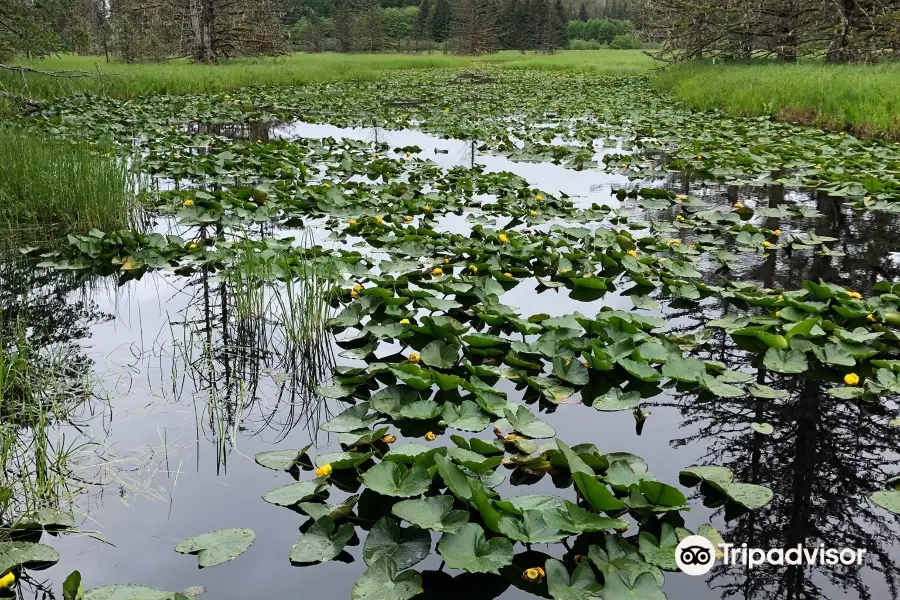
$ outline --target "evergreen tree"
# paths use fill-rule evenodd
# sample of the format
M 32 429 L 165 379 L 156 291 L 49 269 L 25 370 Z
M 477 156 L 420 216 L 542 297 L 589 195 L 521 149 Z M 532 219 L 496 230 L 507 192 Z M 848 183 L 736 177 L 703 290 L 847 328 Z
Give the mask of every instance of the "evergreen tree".
M 553 41 L 554 49 L 561 49 L 566 47 L 566 38 L 567 21 L 562 0 L 555 0 L 554 11 L 553 15 L 554 39 Z
M 586 6 L 584 2 L 582 2 L 580 7 L 579 16 L 579 20 L 583 22 L 588 22 L 589 18 Z
M 431 38 L 436 42 L 446 42 L 450 36 L 453 19 L 453 8 L 450 3 L 450 0 L 436 0 L 429 21 L 431 33 Z
M 412 38 L 416 41 L 427 41 L 432 39 L 432 35 L 429 25 L 433 8 L 432 0 L 422 0 L 413 25 L 412 34 Z

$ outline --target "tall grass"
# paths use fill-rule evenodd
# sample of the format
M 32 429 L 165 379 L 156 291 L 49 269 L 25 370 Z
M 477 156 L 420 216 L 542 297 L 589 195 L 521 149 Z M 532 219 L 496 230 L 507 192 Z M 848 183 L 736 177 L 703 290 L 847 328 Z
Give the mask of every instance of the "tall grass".
M 760 64 L 689 64 L 668 69 L 655 79 L 656 84 L 693 109 L 705 110 L 717 108 L 735 115 L 749 116 L 770 115 L 780 120 L 812 125 L 835 130 L 850 130 L 860 135 L 900 140 L 900 63 L 873 65 L 832 65 L 820 63 L 781 64 L 764 63 Z
M 69 502 L 82 484 L 72 479 L 71 457 L 81 449 L 85 442 L 79 439 L 68 442 L 58 428 L 69 422 L 72 411 L 88 398 L 90 386 L 65 348 L 46 349 L 41 354 L 29 343 L 24 322 L 5 324 L 0 313 L 0 520 L 5 523 L 13 522 L 27 512 L 41 508 L 56 507 Z
M 80 71 L 95 75 L 88 77 L 52 77 L 47 75 L 0 72 L 0 85 L 11 92 L 42 100 L 56 98 L 75 93 L 88 92 L 122 98 L 161 93 L 184 94 L 225 91 L 261 85 L 292 86 L 339 80 L 373 81 L 379 78 L 385 70 L 443 67 L 448 68 L 464 68 L 488 64 L 514 68 L 580 69 L 602 72 L 642 72 L 653 66 L 654 61 L 639 51 L 625 50 L 597 50 L 593 51 L 566 51 L 551 55 L 508 51 L 477 57 L 464 57 L 437 53 L 427 54 L 294 54 L 281 57 L 230 60 L 218 65 L 198 65 L 182 60 L 159 63 L 127 64 L 115 61 L 107 62 L 102 57 L 65 55 L 17 62 L 22 66 L 48 71 Z
M 0 213 L 0 235 L 6 250 L 12 245 L 43 242 L 55 236 L 88 231 L 92 228 L 107 230 L 126 228 L 133 222 L 135 185 L 125 160 L 115 155 L 110 148 L 54 139 L 37 133 L 0 128 Z

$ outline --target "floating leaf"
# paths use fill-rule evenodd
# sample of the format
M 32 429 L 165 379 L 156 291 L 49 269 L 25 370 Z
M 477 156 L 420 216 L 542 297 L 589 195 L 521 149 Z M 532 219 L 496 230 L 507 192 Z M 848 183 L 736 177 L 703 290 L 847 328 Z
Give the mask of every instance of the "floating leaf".
M 441 495 L 419 499 L 401 501 L 394 505 L 392 509 L 393 514 L 406 521 L 423 529 L 440 532 L 447 532 L 452 533 L 457 531 L 468 522 L 469 516 L 468 511 L 458 510 L 453 510 L 454 502 L 453 497 Z
M 367 536 L 363 551 L 363 557 L 367 565 L 372 565 L 381 560 L 386 559 L 393 560 L 399 570 L 408 568 L 422 561 L 431 551 L 431 536 L 426 530 L 416 527 L 412 527 L 402 530 L 393 518 L 384 516 L 375 523 Z
M 292 563 L 307 564 L 329 561 L 338 556 L 354 535 L 354 526 L 350 523 L 345 523 L 337 527 L 330 517 L 325 516 L 315 521 L 306 533 L 292 547 L 289 558 Z
M 486 541 L 483 529 L 478 524 L 470 523 L 463 526 L 455 533 L 445 533 L 438 543 L 438 550 L 449 567 L 475 573 L 497 573 L 500 568 L 512 564 L 513 554 L 513 545 L 509 540 L 503 537 L 496 537 Z
M 184 554 L 196 554 L 200 568 L 211 567 L 233 560 L 245 552 L 253 544 L 255 537 L 253 531 L 246 529 L 224 529 L 193 536 L 183 541 L 175 547 L 175 551 Z
M 390 559 L 375 562 L 354 584 L 351 593 L 352 600 L 409 600 L 419 593 L 422 583 L 422 576 L 417 572 L 408 570 L 399 573 L 396 564 Z
M 365 472 L 362 477 L 363 483 L 372 490 L 385 496 L 404 497 L 410 497 L 420 495 L 426 492 L 431 484 L 431 477 L 426 469 L 416 466 L 409 468 L 397 462 L 386 461 L 376 464 Z

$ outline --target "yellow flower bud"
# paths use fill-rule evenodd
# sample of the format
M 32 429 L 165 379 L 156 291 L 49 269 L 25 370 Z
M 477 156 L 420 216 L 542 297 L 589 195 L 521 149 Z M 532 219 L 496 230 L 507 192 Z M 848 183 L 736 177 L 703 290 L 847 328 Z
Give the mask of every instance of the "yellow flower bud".
M 436 440 L 437 435 L 430 431 L 425 434 L 424 439 L 427 441 L 432 441 Z
M 330 476 L 333 470 L 332 464 L 326 464 L 316 469 L 316 478 L 326 478 Z
M 409 319 L 408 319 L 405 318 L 400 320 L 400 324 L 403 325 L 409 325 L 410 323 Z
M 637 258 L 637 254 L 636 250 L 632 249 L 627 251 L 628 252 L 626 253 L 635 258 Z
M 531 567 L 533 568 L 526 569 L 523 573 L 523 579 L 530 583 L 539 584 L 543 582 L 545 578 L 545 574 L 544 570 L 540 567 Z
M 541 194 L 537 194 L 535 198 L 537 201 L 541 201 L 543 200 L 543 196 Z
M 421 358 L 419 354 L 415 352 L 411 352 L 408 358 L 408 359 L 410 363 L 416 364 L 420 362 Z
M 505 233 L 501 233 L 498 237 L 499 241 L 504 244 L 509 242 L 509 238 L 508 237 Z
M 504 273 L 504 275 L 507 278 L 511 278 L 513 277 L 512 273 L 508 272 Z
M 782 231 L 779 229 L 777 229 L 773 231 L 773 234 L 777 237 L 781 236 L 782 235 Z
M 859 376 L 854 373 L 850 373 L 844 376 L 844 381 L 847 385 L 854 386 L 858 384 L 860 380 Z
M 188 199 L 184 201 L 184 206 L 189 207 L 193 206 L 194 205 L 194 201 L 192 199 Z
M 439 267 L 437 267 L 432 270 L 432 275 L 437 276 L 439 276 L 443 274 L 443 272 L 441 268 Z
M 387 444 L 391 444 L 393 443 L 397 440 L 396 436 L 392 435 L 386 435 L 381 438 L 381 441 Z

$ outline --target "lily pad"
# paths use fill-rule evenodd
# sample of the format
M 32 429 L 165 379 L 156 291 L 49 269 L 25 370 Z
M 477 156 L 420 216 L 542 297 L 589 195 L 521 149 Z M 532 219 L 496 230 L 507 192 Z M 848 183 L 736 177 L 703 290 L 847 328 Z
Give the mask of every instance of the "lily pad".
M 498 573 L 500 568 L 512 564 L 513 556 L 513 543 L 503 537 L 496 537 L 487 541 L 480 525 L 468 523 L 454 533 L 445 533 L 438 543 L 438 551 L 444 559 L 448 567 L 462 570 L 473 573 Z
M 200 568 L 215 566 L 233 560 L 245 552 L 254 543 L 255 535 L 250 529 L 225 529 L 202 534 L 188 538 L 176 546 L 175 551 L 184 554 L 196 554 Z
M 363 557 L 367 565 L 372 565 L 380 560 L 387 559 L 393 560 L 399 569 L 406 569 L 425 559 L 431 551 L 431 536 L 427 531 L 418 527 L 411 527 L 402 530 L 393 518 L 386 516 L 381 518 L 374 524 L 367 537 L 363 550 Z
M 298 564 L 308 564 L 328 561 L 337 557 L 352 538 L 355 530 L 353 524 L 345 523 L 337 527 L 330 517 L 325 516 L 317 520 L 292 548 L 290 554 L 290 562 Z

